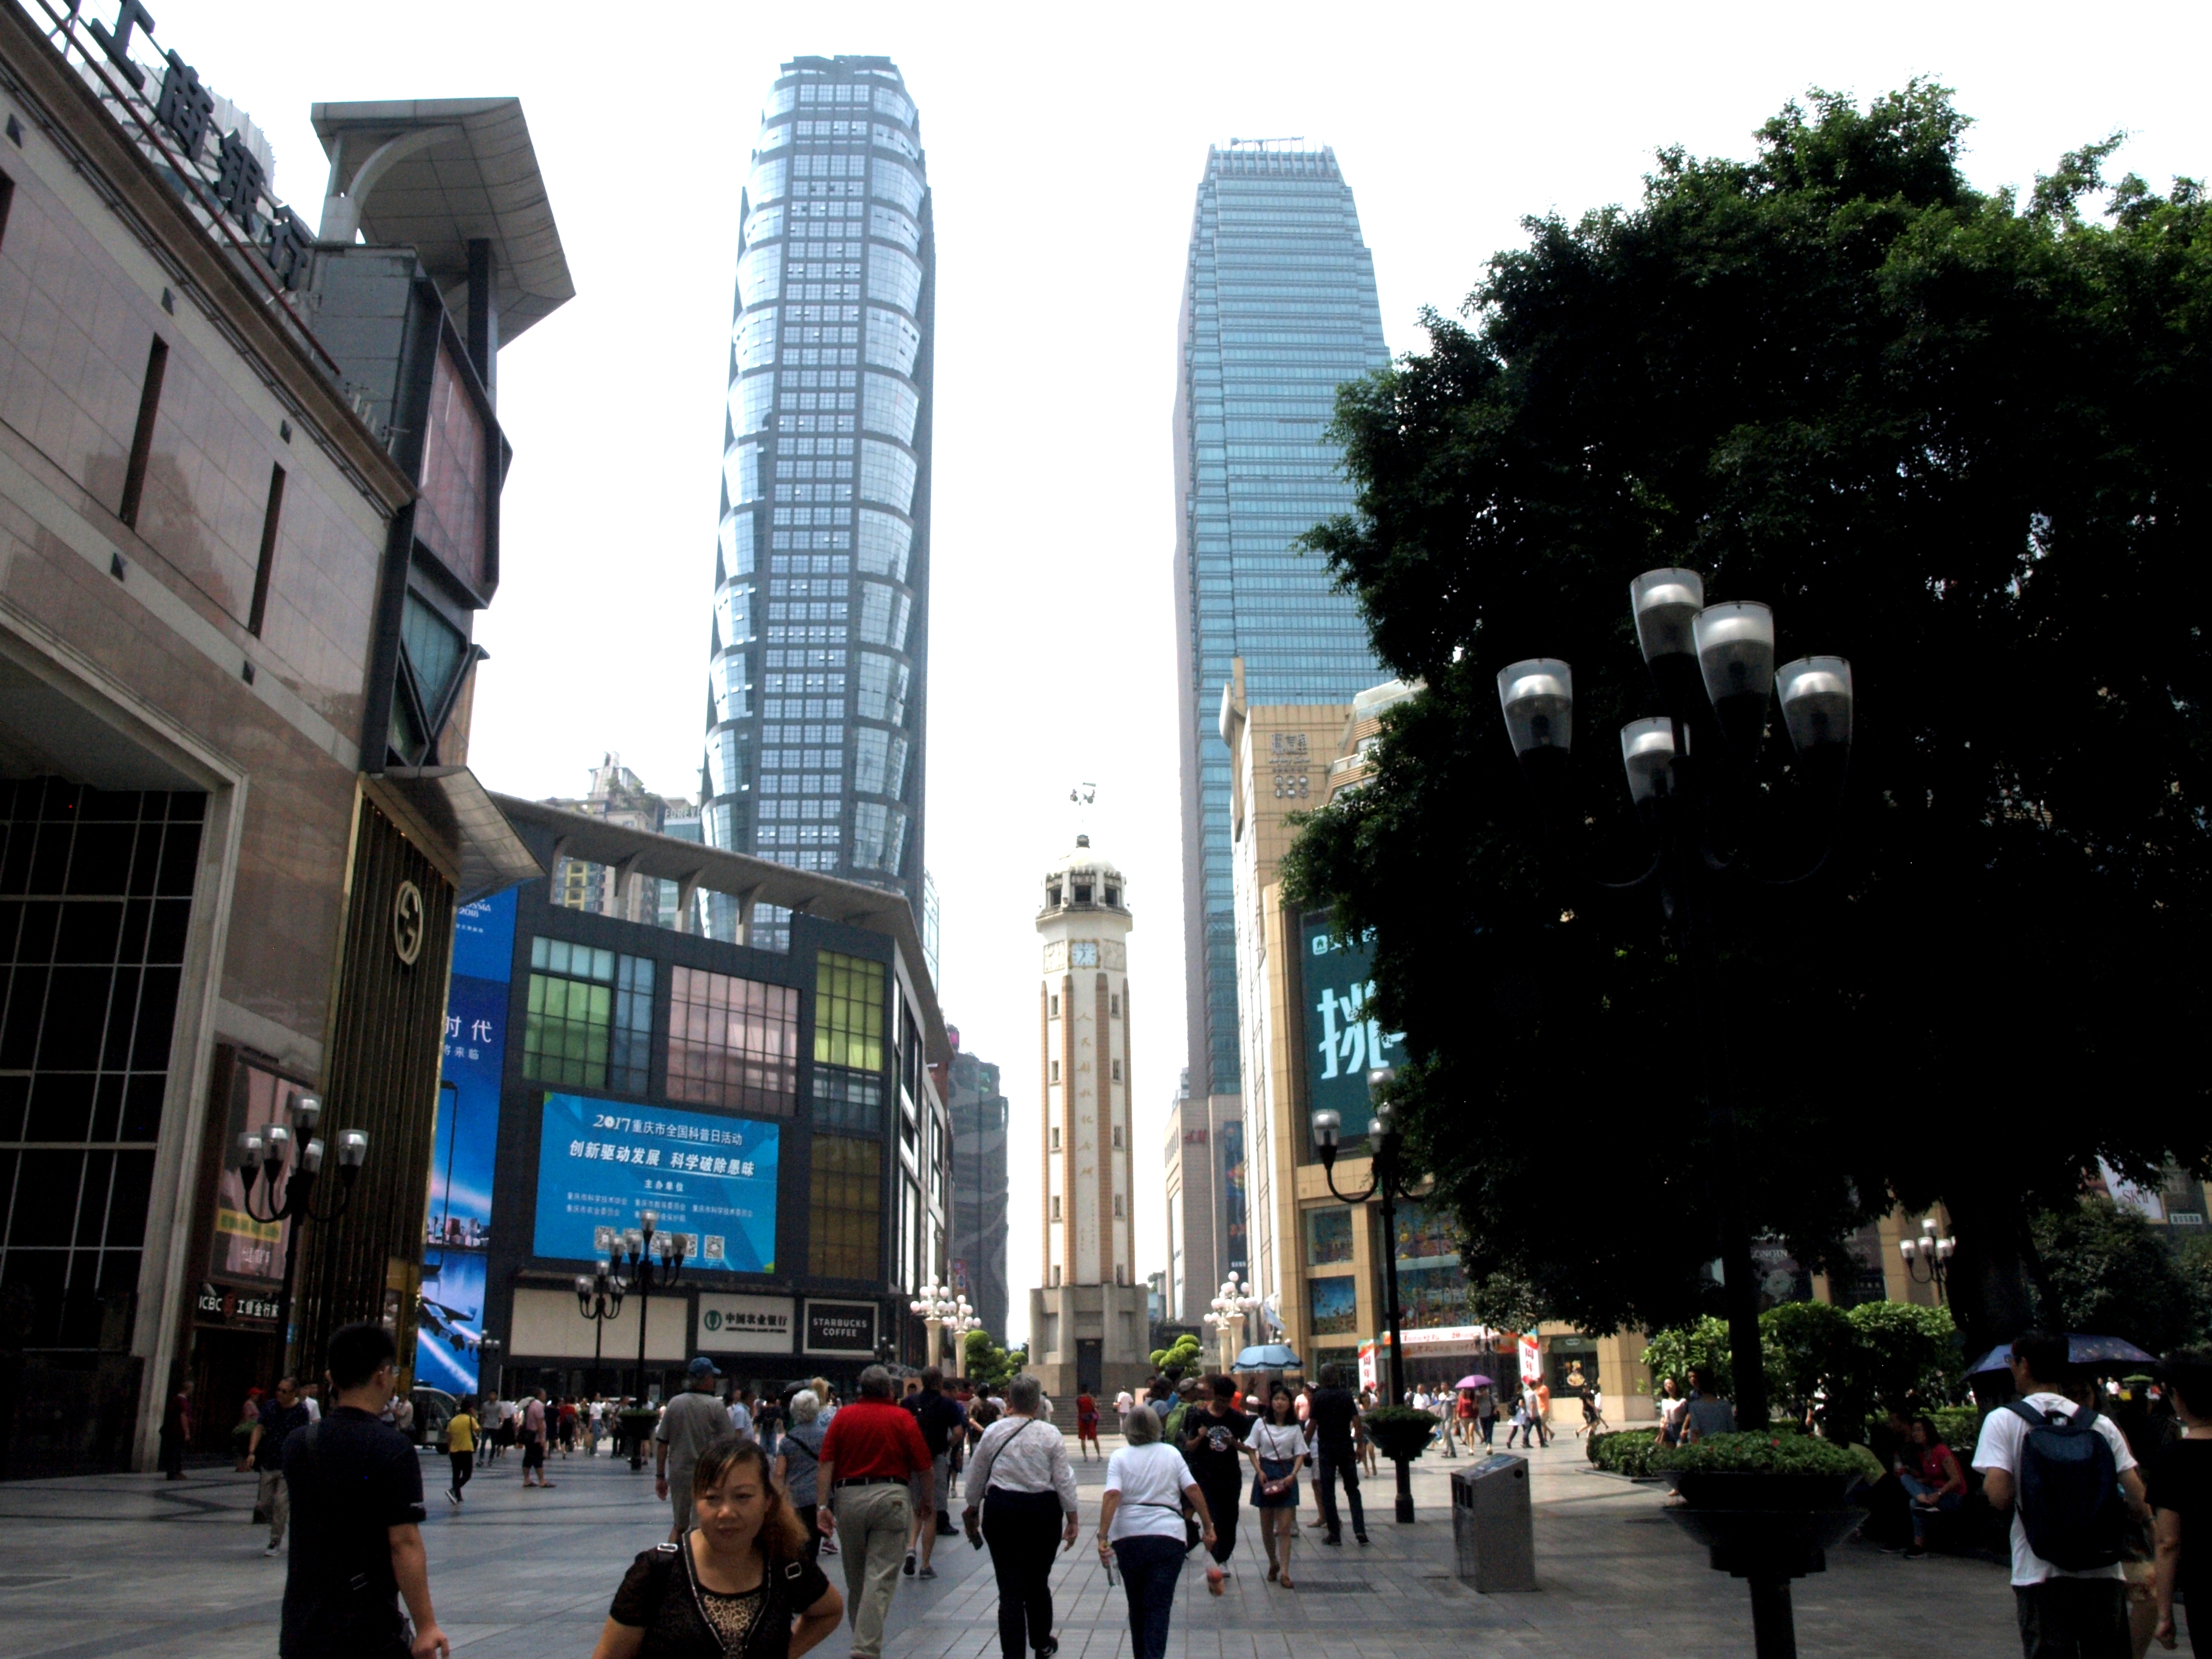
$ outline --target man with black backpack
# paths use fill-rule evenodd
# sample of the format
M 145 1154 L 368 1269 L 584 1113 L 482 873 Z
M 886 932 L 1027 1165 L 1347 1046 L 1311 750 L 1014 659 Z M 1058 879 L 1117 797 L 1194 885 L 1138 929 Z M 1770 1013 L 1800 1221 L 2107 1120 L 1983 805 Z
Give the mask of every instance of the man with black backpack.
M 2130 1516 L 2145 1514 L 2143 1484 L 2126 1442 L 2110 1419 L 2057 1389 L 2069 1366 L 2066 1338 L 2032 1330 L 2014 1340 L 2009 1364 L 2019 1398 L 1986 1415 L 1972 1463 L 1984 1475 L 1984 1496 L 1996 1510 L 2011 1509 L 2012 1580 L 2025 1659 L 2132 1659 L 2133 1648 L 2121 1559 Z

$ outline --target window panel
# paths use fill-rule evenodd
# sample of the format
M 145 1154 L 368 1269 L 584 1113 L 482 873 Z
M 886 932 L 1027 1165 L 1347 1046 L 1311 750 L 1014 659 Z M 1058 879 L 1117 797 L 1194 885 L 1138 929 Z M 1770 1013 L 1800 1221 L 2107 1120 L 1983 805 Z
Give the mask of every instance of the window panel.
M 911 314 L 917 310 L 922 273 L 918 261 L 901 249 L 880 244 L 872 244 L 869 250 L 868 271 L 868 290 L 871 300 L 888 302 Z
M 823 1133 L 816 1131 L 811 1149 L 809 1272 L 820 1278 L 876 1279 L 880 1250 L 882 1142 Z
M 904 443 L 912 443 L 918 416 L 919 396 L 914 386 L 892 376 L 870 372 L 866 377 L 861 422 L 864 428 L 889 434 Z
M 859 512 L 858 568 L 865 573 L 890 575 L 894 580 L 905 581 L 913 533 L 912 526 L 891 514 L 863 507 Z
M 795 989 L 679 966 L 672 970 L 665 1091 L 669 1098 L 778 1117 L 793 1115 L 796 1102 L 797 994 Z
M 817 1063 L 880 1073 L 883 1066 L 883 1015 L 884 975 L 882 963 L 825 951 L 817 954 L 814 1058 Z
M 889 504 L 902 513 L 910 512 L 917 474 L 917 461 L 910 453 L 892 444 L 866 439 L 861 440 L 859 480 L 860 498 Z

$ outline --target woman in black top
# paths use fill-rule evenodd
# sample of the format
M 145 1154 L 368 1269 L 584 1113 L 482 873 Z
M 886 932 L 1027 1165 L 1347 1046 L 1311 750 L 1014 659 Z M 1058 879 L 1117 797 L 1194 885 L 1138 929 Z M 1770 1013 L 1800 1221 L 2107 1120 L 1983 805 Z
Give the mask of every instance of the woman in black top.
M 638 1555 L 617 1591 L 592 1659 L 798 1659 L 836 1629 L 843 1612 L 842 1598 L 806 1555 L 799 1522 L 786 1497 L 772 1482 L 766 1457 L 757 1444 L 730 1435 L 713 1442 L 700 1455 L 691 1480 L 695 1525 L 680 1544 L 663 1543 Z
M 2173 1608 L 2178 1589 L 2185 1599 L 2192 1654 L 2212 1655 L 2212 1357 L 2201 1352 L 2169 1355 L 2163 1366 L 2167 1392 L 2185 1431 L 2164 1447 L 2150 1461 L 2147 1498 L 2155 1514 L 2157 1640 L 2169 1650 L 2178 1644 Z

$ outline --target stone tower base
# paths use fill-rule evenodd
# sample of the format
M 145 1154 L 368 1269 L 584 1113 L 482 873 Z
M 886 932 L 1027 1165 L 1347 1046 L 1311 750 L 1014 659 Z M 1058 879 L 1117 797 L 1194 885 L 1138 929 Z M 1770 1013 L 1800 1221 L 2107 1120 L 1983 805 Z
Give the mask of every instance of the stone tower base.
M 1073 1401 L 1087 1382 L 1104 1409 L 1122 1388 L 1140 1397 L 1151 1375 L 1147 1291 L 1143 1285 L 1080 1285 L 1031 1290 L 1030 1293 L 1030 1359 L 1028 1368 L 1063 1413 L 1072 1413 Z

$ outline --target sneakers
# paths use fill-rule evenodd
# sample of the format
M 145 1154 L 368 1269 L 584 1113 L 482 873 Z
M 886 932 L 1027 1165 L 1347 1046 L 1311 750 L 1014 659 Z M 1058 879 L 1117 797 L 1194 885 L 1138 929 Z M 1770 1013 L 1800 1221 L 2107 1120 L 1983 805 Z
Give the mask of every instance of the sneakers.
M 1902 1552 L 1902 1559 L 1914 1560 L 1924 1558 L 1928 1552 L 1924 1547 L 1916 1543 Z
M 903 1575 L 908 1577 L 916 1577 L 917 1566 L 917 1555 L 913 1552 L 909 1551 L 905 1557 L 903 1567 Z
M 456 1491 L 449 1489 L 447 1493 L 449 1504 L 457 1505 L 461 1502 L 459 1493 Z
M 1362 1531 L 1355 1534 L 1357 1543 L 1362 1547 L 1368 1547 L 1370 1543 L 1370 1537 Z
M 272 1542 L 265 1546 L 263 1553 L 265 1558 L 274 1558 L 279 1554 L 281 1547 L 277 1544 Z
M 837 1546 L 834 1540 L 825 1538 L 819 1547 L 818 1553 L 823 1556 L 837 1556 L 840 1553 Z
M 925 1565 L 921 1567 L 916 1576 L 921 1580 L 934 1580 L 938 1576 L 933 1565 Z

